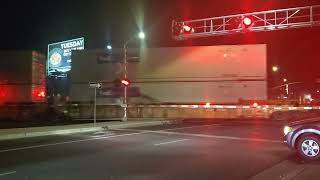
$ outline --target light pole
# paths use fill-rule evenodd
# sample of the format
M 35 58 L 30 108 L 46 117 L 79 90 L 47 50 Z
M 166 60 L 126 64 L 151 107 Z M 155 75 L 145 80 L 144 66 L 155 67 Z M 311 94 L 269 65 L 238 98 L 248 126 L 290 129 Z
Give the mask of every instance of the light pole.
M 128 79 L 127 64 L 127 47 L 130 41 L 134 39 L 132 38 L 125 42 L 123 47 L 124 53 L 124 79 Z M 127 121 L 127 108 L 128 104 L 127 91 L 127 86 L 124 86 L 124 90 L 123 107 L 124 112 L 123 116 L 122 121 Z M 138 35 L 138 38 L 141 39 L 145 39 L 145 35 L 144 32 L 140 32 Z
M 285 90 L 288 98 L 289 94 L 289 84 L 287 79 L 285 78 L 284 77 L 283 81 L 285 84 Z
M 275 85 L 279 84 L 278 83 L 277 78 L 278 80 L 279 73 L 279 69 L 280 69 L 278 65 L 273 65 L 271 69 L 270 69 L 272 73 L 271 76 L 271 80 L 272 80 L 271 82 Z M 272 96 L 276 96 L 274 95 L 278 96 L 278 92 L 276 93 L 272 92 Z
M 286 83 L 284 84 L 270 88 L 273 89 L 278 89 L 284 87 L 285 87 L 286 93 L 288 97 L 289 93 L 289 85 L 292 85 L 306 83 L 304 82 L 291 82 L 289 83 L 287 79 L 283 79 L 283 81 Z

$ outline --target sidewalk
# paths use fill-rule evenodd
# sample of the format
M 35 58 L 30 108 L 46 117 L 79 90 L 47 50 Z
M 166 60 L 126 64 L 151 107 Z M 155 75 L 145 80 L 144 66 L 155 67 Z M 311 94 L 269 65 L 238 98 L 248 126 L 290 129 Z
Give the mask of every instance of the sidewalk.
M 102 122 L 95 125 L 93 123 L 87 124 L 68 125 L 60 126 L 33 127 L 27 128 L 4 129 L 0 129 L 0 140 L 6 140 L 22 138 L 42 136 L 53 135 L 58 135 L 75 133 L 88 132 L 97 131 L 106 129 L 129 128 L 137 127 L 152 126 L 167 124 L 173 124 L 179 121 L 172 119 L 130 119 L 126 122 L 121 122 L 119 118 L 117 122 L 116 119 L 112 119 L 115 121 L 107 122 Z

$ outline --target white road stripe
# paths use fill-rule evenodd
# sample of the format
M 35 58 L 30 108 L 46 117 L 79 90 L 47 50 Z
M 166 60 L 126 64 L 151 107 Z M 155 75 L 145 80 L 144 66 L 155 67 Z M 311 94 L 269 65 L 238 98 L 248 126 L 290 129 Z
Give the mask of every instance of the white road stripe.
M 253 141 L 258 142 L 275 143 L 283 143 L 283 141 L 277 140 L 266 139 L 254 138 L 246 138 L 230 136 L 209 135 L 203 134 L 202 134 L 184 133 L 168 131 L 160 130 L 161 131 L 145 130 L 127 129 L 116 129 L 119 130 L 124 130 L 128 131 L 128 130 L 132 131 L 148 133 L 164 134 L 169 135 L 167 134 L 174 135 L 188 136 L 199 137 L 211 138 L 220 139 L 234 140 L 243 141 Z
M 94 138 L 106 137 L 114 135 L 114 133 L 109 133 L 111 134 L 103 134 L 91 136 L 93 138 Z
M 266 139 L 254 138 L 246 138 L 230 136 L 226 136 L 210 135 L 200 134 L 184 133 L 174 133 L 172 134 L 179 135 L 191 136 L 198 137 L 204 137 L 208 138 L 223 139 L 231 140 L 246 141 L 252 141 L 259 142 L 276 143 L 283 143 L 283 141 L 275 140 Z
M 148 133 L 146 132 L 136 132 L 138 133 L 133 133 L 123 134 L 111 136 L 102 137 L 86 139 L 70 141 L 55 143 L 39 145 L 32 146 L 28 146 L 19 148 L 15 148 L 3 150 L 0 150 L 0 153 L 2 153 L 16 151 L 24 150 L 33 149 L 44 147 L 54 146 L 61 145 L 76 143 L 83 142 L 98 140 L 103 139 L 115 138 L 118 137 L 129 136 L 143 134 Z
M 164 142 L 156 144 L 154 144 L 154 146 L 158 146 L 163 145 L 175 143 L 186 141 L 190 140 L 188 139 L 180 139 L 182 140 L 178 140 L 172 141 Z
M 214 124 L 217 126 L 228 126 L 232 123 L 233 124 L 246 124 L 251 125 L 260 124 L 267 125 L 272 124 L 276 125 L 283 126 L 284 123 L 279 121 L 280 122 L 265 121 L 261 120 L 263 121 L 249 121 L 233 120 L 229 120 L 231 121 L 227 121 L 219 122 L 219 124 Z M 199 123 L 204 122 L 206 121 L 202 121 L 198 120 L 200 121 L 186 121 L 188 122 L 195 123 Z
M 93 133 L 94 135 L 105 134 L 107 132 L 105 131 L 98 131 Z
M 203 123 L 212 121 L 213 120 L 208 120 L 205 119 L 201 120 L 189 120 L 183 121 L 186 123 Z M 232 120 L 227 120 L 225 121 L 215 121 L 218 122 L 229 122 Z M 218 124 L 217 124 L 215 125 L 220 125 Z
M 218 126 L 222 126 L 219 124 L 212 124 L 208 125 L 204 125 L 192 126 L 177 128 L 170 128 L 159 130 L 155 130 L 158 131 L 168 131 L 179 130 L 186 129 L 199 128 L 203 127 Z M 144 131 L 149 131 L 147 130 L 141 130 L 135 129 L 131 129 L 123 128 L 125 129 L 120 128 L 118 129 L 113 129 L 115 130 L 119 130 L 124 131 L 122 130 L 133 131 L 139 131 L 137 132 Z
M 205 127 L 216 126 L 220 126 L 220 124 L 212 124 L 210 125 L 206 125 L 192 126 L 178 128 L 174 128 L 164 129 L 166 131 L 176 130 L 189 129 L 194 128 Z
M 10 171 L 12 172 L 0 173 L 0 176 L 2 176 L 14 174 L 17 172 L 15 171 Z

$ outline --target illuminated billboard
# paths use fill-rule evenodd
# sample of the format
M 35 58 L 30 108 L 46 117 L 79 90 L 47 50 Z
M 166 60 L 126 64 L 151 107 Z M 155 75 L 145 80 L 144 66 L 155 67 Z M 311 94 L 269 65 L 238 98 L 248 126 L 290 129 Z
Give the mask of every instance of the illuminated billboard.
M 71 70 L 71 64 L 72 60 L 71 59 L 73 50 L 83 50 L 84 48 L 84 38 L 77 38 L 79 39 L 75 39 L 56 43 L 50 44 L 49 43 L 48 48 L 47 73 L 48 75 L 61 74 L 65 73 Z

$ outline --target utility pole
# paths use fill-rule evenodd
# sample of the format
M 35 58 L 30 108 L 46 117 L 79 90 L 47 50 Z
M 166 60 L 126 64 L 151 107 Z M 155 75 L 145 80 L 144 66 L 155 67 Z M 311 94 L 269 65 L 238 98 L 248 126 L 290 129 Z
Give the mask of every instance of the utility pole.
M 124 86 L 124 92 L 123 107 L 124 112 L 123 116 L 122 121 L 126 122 L 127 120 L 127 86 Z M 124 77 L 126 80 L 128 76 L 127 69 L 127 43 L 130 41 L 127 41 L 124 45 L 123 49 L 124 47 Z
M 134 39 L 132 38 L 130 39 L 124 43 L 123 47 L 124 55 L 124 80 L 128 81 L 127 61 L 128 60 L 127 53 L 128 49 L 127 47 L 130 41 Z M 122 104 L 124 113 L 123 116 L 122 121 L 127 121 L 127 113 L 128 101 L 127 92 L 128 88 L 126 84 L 124 87 L 124 91 L 123 106 Z M 142 32 L 140 32 L 138 36 L 139 39 L 143 39 L 145 38 L 145 34 Z

